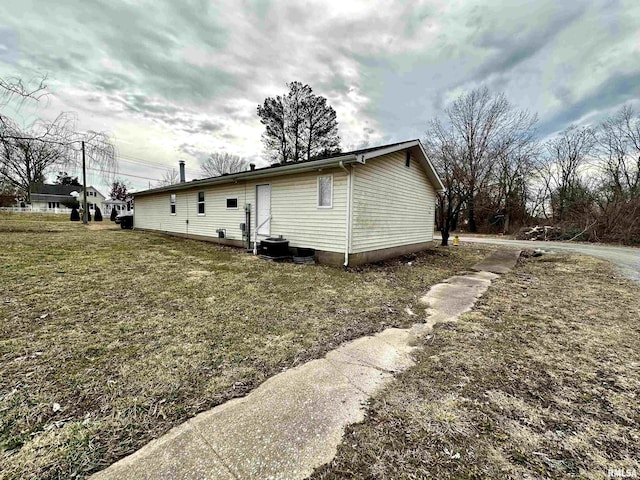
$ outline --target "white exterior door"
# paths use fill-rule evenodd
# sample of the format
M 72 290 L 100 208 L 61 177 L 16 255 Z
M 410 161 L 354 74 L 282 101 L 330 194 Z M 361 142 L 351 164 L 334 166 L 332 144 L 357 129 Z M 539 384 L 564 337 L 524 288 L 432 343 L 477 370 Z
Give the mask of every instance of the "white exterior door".
M 270 226 L 271 204 L 270 199 L 271 189 L 271 185 L 256 185 L 256 229 L 258 235 L 263 235 L 270 236 Z

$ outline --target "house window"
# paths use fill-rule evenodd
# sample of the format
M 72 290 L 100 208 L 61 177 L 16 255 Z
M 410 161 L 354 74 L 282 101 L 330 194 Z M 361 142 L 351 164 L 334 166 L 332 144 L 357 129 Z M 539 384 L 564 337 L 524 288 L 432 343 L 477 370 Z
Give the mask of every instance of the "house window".
M 197 205 L 198 211 L 198 215 L 204 215 L 205 213 L 205 192 L 198 192 L 198 200 Z
M 236 198 L 227 198 L 226 201 L 226 208 L 229 209 L 237 209 L 238 207 L 238 199 Z
M 406 167 L 410 167 L 411 156 L 409 151 L 408 150 L 404 153 L 406 153 L 405 161 L 405 165 Z
M 48 207 L 49 209 L 60 208 L 59 205 L 60 205 L 59 202 L 48 202 Z
M 333 176 L 329 175 L 330 176 L 319 176 L 317 188 L 318 192 L 317 198 L 318 204 L 316 205 L 320 208 L 332 208 L 333 188 Z
M 176 194 L 170 194 L 170 211 L 171 215 L 175 215 L 176 213 Z

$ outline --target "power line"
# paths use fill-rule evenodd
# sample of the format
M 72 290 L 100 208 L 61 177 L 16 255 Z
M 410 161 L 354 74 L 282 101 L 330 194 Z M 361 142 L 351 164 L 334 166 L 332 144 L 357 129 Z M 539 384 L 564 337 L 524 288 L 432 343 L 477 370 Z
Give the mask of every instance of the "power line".
M 125 159 L 129 161 L 135 162 L 152 165 L 155 166 L 161 166 L 165 168 L 172 168 L 172 164 L 161 163 L 126 154 L 118 154 L 118 156 Z
M 116 172 L 107 170 L 103 170 L 95 168 L 87 167 L 88 170 L 95 171 L 101 173 L 110 173 L 116 175 L 127 177 L 133 177 L 147 180 L 156 181 L 161 181 L 160 179 L 143 176 L 131 174 L 128 174 L 120 172 Z
M 118 160 L 125 163 L 133 164 L 132 165 L 140 166 L 148 168 L 152 168 L 162 170 L 167 170 L 172 168 L 168 166 L 164 166 L 147 164 L 127 159 L 122 159 L 122 158 Z
M 153 166 L 161 167 L 165 168 L 169 168 L 170 166 L 171 165 L 167 164 L 151 161 L 139 159 L 134 157 L 130 157 L 126 155 L 118 155 L 118 157 L 125 160 L 130 162 L 143 164 Z

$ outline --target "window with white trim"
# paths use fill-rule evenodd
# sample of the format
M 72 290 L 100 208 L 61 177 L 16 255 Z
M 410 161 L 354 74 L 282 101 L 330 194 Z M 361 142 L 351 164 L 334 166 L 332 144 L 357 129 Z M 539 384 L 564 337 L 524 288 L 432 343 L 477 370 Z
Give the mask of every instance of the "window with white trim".
M 326 176 L 318 176 L 317 191 L 317 204 L 318 208 L 332 208 L 333 192 L 333 175 L 328 175 Z
M 205 191 L 200 191 L 202 192 L 198 192 L 198 196 L 197 209 L 198 215 L 205 215 Z
M 172 215 L 176 215 L 176 195 L 177 194 L 173 193 L 171 194 L 170 195 L 170 214 Z
M 238 207 L 238 199 L 236 198 L 227 198 L 226 201 L 226 208 L 229 209 L 237 209 Z

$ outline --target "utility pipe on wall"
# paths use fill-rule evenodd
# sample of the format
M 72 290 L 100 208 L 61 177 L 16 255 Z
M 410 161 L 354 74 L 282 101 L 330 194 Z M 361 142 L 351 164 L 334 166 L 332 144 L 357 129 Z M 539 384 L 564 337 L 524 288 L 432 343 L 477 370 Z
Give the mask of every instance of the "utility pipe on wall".
M 349 263 L 349 256 L 351 229 L 351 195 L 352 181 L 351 172 L 344 166 L 343 161 L 339 161 L 339 166 L 346 172 L 347 176 L 347 192 L 346 215 L 346 224 L 345 243 L 344 266 L 347 267 Z

